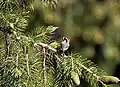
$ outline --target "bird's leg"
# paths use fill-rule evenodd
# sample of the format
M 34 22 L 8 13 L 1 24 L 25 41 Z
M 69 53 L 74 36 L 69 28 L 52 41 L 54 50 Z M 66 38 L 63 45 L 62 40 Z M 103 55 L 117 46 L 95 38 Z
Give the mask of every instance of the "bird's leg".
M 65 56 L 65 52 L 63 50 L 63 58 Z
M 63 51 L 62 56 L 64 57 L 68 57 L 65 55 L 65 51 Z

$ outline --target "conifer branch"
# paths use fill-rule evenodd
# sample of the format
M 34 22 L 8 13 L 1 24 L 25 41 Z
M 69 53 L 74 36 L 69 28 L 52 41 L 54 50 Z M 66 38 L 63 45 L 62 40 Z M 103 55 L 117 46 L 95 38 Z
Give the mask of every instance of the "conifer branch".
M 26 52 L 25 53 L 26 63 L 28 76 L 30 75 L 29 65 L 28 52 L 28 47 L 27 45 L 25 50 Z
M 46 78 L 46 64 L 45 66 L 46 57 L 45 48 L 43 48 L 44 57 L 43 58 L 43 82 L 44 86 L 42 87 L 46 87 L 46 81 L 47 83 Z
M 4 33 L 4 41 L 5 53 L 5 60 L 7 58 L 8 54 L 8 35 L 5 31 Z
M 54 52 L 58 52 L 57 51 L 56 49 L 51 47 L 50 45 L 40 42 L 41 43 L 35 43 L 34 46 L 38 46 L 37 45 L 50 50 Z
M 85 66 L 81 64 L 79 65 L 85 70 L 91 74 L 95 77 L 97 82 L 99 82 L 103 85 L 106 85 L 100 80 L 100 76 L 99 76 L 94 73 L 88 68 Z
M 16 67 L 18 67 L 18 59 L 19 55 L 20 54 L 16 53 Z
M 79 65 L 86 70 L 88 72 L 92 74 L 93 74 L 94 77 L 98 80 L 99 80 L 99 76 L 98 76 L 91 71 L 90 69 L 81 64 Z
M 8 42 L 9 34 L 13 33 L 11 32 L 11 28 L 9 26 L 4 28 L 0 27 L 0 32 L 1 30 L 4 36 L 4 43 L 5 55 L 5 60 L 8 56 Z

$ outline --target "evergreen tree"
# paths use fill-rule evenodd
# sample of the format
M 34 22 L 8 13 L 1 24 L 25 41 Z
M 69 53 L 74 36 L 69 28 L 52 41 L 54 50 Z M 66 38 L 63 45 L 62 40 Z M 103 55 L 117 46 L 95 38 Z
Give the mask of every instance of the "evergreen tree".
M 55 10 L 59 5 L 57 0 L 39 0 L 41 1 L 33 0 L 1 0 L 0 3 L 0 38 L 1 36 L 0 43 L 1 43 L 0 48 L 0 86 L 3 87 L 76 87 L 81 85 L 81 80 L 87 84 L 91 85 L 91 87 L 107 87 L 107 84 L 116 84 L 120 82 L 118 78 L 111 76 L 107 76 L 107 74 L 91 61 L 83 57 L 80 53 L 76 52 L 72 52 L 72 53 L 65 57 L 57 53 L 57 49 L 51 46 L 48 41 L 51 39 L 53 32 L 58 28 L 53 26 L 54 21 L 51 22 L 51 16 L 49 17 L 46 12 L 51 12 L 48 10 Z M 37 18 L 42 21 L 40 25 L 38 23 Z M 42 10 L 36 9 L 40 7 Z M 34 14 L 36 16 L 34 16 L 30 14 Z M 43 14 L 41 17 L 42 12 Z M 43 16 L 44 15 L 44 18 L 42 18 Z

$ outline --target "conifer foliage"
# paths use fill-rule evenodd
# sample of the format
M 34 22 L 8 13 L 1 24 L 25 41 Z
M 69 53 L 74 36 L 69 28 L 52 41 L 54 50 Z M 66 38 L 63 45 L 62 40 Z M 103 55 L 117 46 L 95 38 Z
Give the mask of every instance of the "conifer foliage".
M 107 76 L 107 74 L 92 62 L 89 60 L 85 58 L 83 58 L 81 54 L 76 52 L 71 53 L 71 54 L 66 57 L 63 56 L 58 54 L 56 48 L 50 46 L 48 41 L 51 39 L 51 35 L 53 34 L 53 31 L 57 29 L 57 27 L 53 27 L 53 25 L 48 26 L 48 25 L 37 26 L 36 25 L 34 29 L 27 32 L 26 31 L 29 27 L 29 23 L 31 20 L 31 15 L 34 11 L 34 6 L 33 2 L 38 1 L 36 0 L 1 0 L 0 3 L 0 86 L 3 87 L 71 87 L 75 86 L 76 87 L 80 85 L 81 85 L 81 80 L 83 80 L 87 83 L 91 83 L 89 84 L 93 87 L 107 87 L 107 84 L 115 84 L 120 82 L 118 78 L 111 76 Z M 57 7 L 57 0 L 41 0 L 42 6 L 45 7 L 52 9 Z

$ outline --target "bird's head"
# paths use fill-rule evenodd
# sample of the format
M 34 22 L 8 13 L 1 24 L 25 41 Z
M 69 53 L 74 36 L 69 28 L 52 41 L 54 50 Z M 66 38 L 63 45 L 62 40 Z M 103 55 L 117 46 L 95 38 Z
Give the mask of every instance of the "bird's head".
M 63 42 L 65 40 L 68 44 L 70 42 L 70 38 L 68 37 L 63 37 Z

